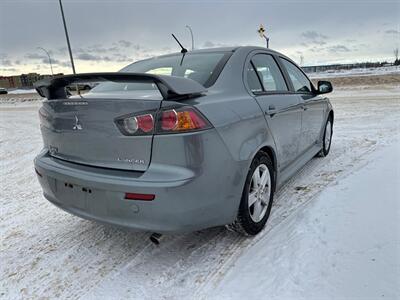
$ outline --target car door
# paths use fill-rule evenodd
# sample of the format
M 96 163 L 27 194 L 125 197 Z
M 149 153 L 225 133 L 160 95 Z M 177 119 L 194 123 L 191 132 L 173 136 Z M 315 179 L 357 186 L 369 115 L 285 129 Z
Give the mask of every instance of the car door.
M 320 135 L 324 120 L 325 103 L 322 97 L 316 94 L 311 82 L 299 67 L 285 58 L 279 57 L 288 75 L 292 84 L 293 90 L 299 98 L 303 106 L 303 111 L 301 119 L 302 127 L 301 137 L 299 145 L 299 155 L 305 152 L 319 141 Z
M 283 169 L 291 163 L 298 156 L 298 148 L 301 131 L 301 114 L 302 110 L 300 100 L 298 95 L 291 93 L 280 69 L 275 59 L 272 55 L 265 53 L 255 53 L 247 63 L 247 81 L 248 87 L 253 96 L 259 104 L 264 113 L 269 128 L 272 133 L 275 142 L 278 159 L 278 168 Z

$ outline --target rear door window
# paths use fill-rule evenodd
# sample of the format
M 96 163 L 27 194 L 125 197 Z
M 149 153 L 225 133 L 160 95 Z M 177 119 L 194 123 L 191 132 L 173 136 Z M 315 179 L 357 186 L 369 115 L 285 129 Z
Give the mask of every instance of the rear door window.
M 271 92 L 288 91 L 288 89 L 283 76 L 277 64 L 272 56 L 267 54 L 256 54 L 251 60 L 257 74 L 261 81 L 263 87 L 265 92 Z
M 312 86 L 310 81 L 298 67 L 284 58 L 281 58 L 281 60 L 286 69 L 293 84 L 295 92 L 306 93 L 310 93 L 312 90 Z
M 247 69 L 247 79 L 248 85 L 250 89 L 253 93 L 262 92 L 263 90 L 263 88 L 259 79 L 253 67 L 253 64 L 249 63 Z

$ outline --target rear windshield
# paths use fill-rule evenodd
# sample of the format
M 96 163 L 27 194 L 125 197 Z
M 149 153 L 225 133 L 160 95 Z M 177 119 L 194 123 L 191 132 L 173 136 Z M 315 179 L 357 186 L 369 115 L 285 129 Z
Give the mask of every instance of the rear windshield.
M 158 57 L 151 59 L 136 62 L 122 69 L 120 72 L 139 73 L 146 73 L 160 75 L 169 75 L 188 78 L 196 81 L 206 87 L 212 86 L 216 73 L 221 71 L 219 65 L 225 61 L 227 53 L 223 52 L 211 52 L 209 53 L 187 53 L 183 56 L 182 54 Z M 121 91 L 153 91 L 158 90 L 154 83 L 120 83 L 106 82 L 98 85 L 90 92 L 95 93 L 99 93 Z

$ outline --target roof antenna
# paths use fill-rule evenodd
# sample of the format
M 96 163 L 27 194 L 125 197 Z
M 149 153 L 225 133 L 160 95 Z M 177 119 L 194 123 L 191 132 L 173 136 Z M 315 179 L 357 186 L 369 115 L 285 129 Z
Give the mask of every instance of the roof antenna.
M 172 35 L 175 40 L 179 45 L 181 47 L 181 51 L 179 51 L 183 54 L 187 53 L 188 51 L 187 49 L 183 47 L 183 46 L 179 41 L 173 33 Z

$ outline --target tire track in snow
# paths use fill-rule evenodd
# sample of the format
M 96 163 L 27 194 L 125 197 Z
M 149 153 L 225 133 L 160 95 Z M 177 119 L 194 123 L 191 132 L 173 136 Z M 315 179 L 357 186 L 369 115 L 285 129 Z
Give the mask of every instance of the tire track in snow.
M 268 232 L 273 229 L 281 223 L 289 216 L 295 213 L 300 207 L 304 206 L 315 198 L 328 185 L 352 173 L 366 162 L 362 159 L 377 148 L 377 141 L 361 136 L 357 136 L 350 140 L 352 147 L 340 146 L 335 145 L 335 132 L 331 152 L 326 158 L 315 158 L 309 162 L 275 194 L 275 199 L 270 218 L 264 231 L 254 238 L 241 241 L 239 247 L 241 251 L 232 253 L 231 257 L 226 258 L 226 263 L 221 265 L 209 275 L 203 286 L 199 286 L 196 291 L 196 296 L 200 297 L 215 288 L 224 275 L 232 265 L 232 262 L 248 247 L 250 247 L 267 236 Z M 341 124 L 341 119 L 335 121 L 335 131 L 345 129 L 345 126 Z M 383 132 L 374 132 L 374 137 L 379 136 L 384 136 Z M 393 128 L 385 133 L 394 133 L 396 136 L 396 128 Z M 400 112 L 398 102 L 392 108 Z M 317 181 L 310 181 L 310 177 L 316 180 Z M 399 138 L 394 135 L 393 139 Z M 355 147 L 358 151 L 353 151 Z M 297 192 L 296 188 L 300 188 Z

